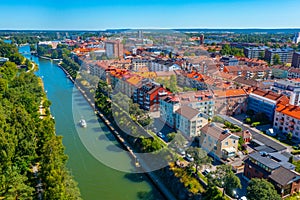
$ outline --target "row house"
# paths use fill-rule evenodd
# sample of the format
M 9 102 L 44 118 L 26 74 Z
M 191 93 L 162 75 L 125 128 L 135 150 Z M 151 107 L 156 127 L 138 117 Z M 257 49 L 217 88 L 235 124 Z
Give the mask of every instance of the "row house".
M 246 90 L 244 89 L 229 89 L 225 90 L 215 90 L 213 91 L 214 95 L 215 105 L 215 114 L 218 113 L 216 114 L 230 115 L 230 116 L 243 113 L 244 112 L 246 112 L 247 108 L 247 102 L 248 94 Z
M 295 166 L 289 162 L 290 155 L 285 154 L 277 152 L 273 153 L 261 152 L 254 152 L 247 157 L 244 162 L 245 164 L 244 171 L 243 175 L 248 179 L 257 178 L 262 178 L 266 179 L 273 184 L 277 191 L 282 197 L 286 197 L 300 191 L 300 174 L 294 171 L 295 170 Z
M 141 81 L 141 87 L 138 88 L 134 91 L 133 96 L 133 100 L 134 102 L 139 104 L 141 108 L 143 108 L 145 110 L 151 111 L 151 112 L 160 110 L 159 109 L 159 99 L 167 95 L 171 94 L 171 92 L 161 86 L 161 85 L 154 82 L 152 82 L 146 79 L 145 79 Z
M 257 88 L 256 88 L 249 94 L 248 101 L 248 110 L 251 110 L 255 112 L 253 113 L 258 113 L 262 112 L 263 113 L 268 117 L 270 121 L 272 121 L 274 117 L 274 114 L 277 102 L 283 97 L 283 95 L 275 93 L 271 91 L 268 91 Z
M 294 138 L 300 139 L 300 107 L 289 104 L 285 100 L 284 102 L 283 100 L 278 103 L 276 108 L 274 117 L 273 128 L 278 132 L 287 134 L 288 133 L 292 133 Z
M 236 156 L 238 151 L 238 145 L 239 137 L 231 133 L 230 132 L 229 130 L 225 129 L 225 130 L 220 127 L 218 127 L 215 123 L 211 123 L 206 125 L 201 129 L 201 133 L 199 139 L 199 146 L 204 150 L 210 155 L 216 159 L 219 160 L 225 160 L 232 157 Z

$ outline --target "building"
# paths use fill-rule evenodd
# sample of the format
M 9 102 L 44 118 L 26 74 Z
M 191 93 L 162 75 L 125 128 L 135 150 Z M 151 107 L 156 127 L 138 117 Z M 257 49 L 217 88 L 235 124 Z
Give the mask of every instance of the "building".
M 205 125 L 201 130 L 201 132 L 199 140 L 199 146 L 209 154 L 215 158 L 216 159 L 221 160 L 221 159 L 225 160 L 236 155 L 238 150 L 238 143 L 239 137 L 235 135 L 231 134 L 229 130 L 225 130 L 219 127 L 213 123 L 212 123 Z
M 146 59 L 132 59 L 132 70 L 137 72 L 141 70 L 138 69 L 145 67 L 147 67 L 148 68 L 151 62 L 150 60 Z
M 202 45 L 204 44 L 204 38 L 205 40 L 204 34 L 201 34 L 199 38 L 199 44 Z
M 275 188 L 282 198 L 292 195 L 296 193 L 299 193 L 300 189 L 300 174 L 292 170 L 289 170 L 283 167 L 280 167 L 274 171 L 269 177 L 269 181 L 275 186 Z
M 182 133 L 186 136 L 188 137 L 192 137 L 199 136 L 200 134 L 200 130 L 202 127 L 204 125 L 208 123 L 208 120 L 202 116 L 201 112 L 196 109 L 192 108 L 188 106 L 183 106 L 177 110 L 176 110 L 175 114 L 176 118 L 175 124 L 176 122 L 176 130 L 180 131 Z
M 152 82 L 146 79 L 145 79 L 141 81 L 142 86 L 141 87 L 136 89 L 134 92 L 133 96 L 133 100 L 134 102 L 139 104 L 142 109 L 147 110 L 152 112 L 154 111 L 158 111 L 159 109 L 159 99 L 162 97 L 167 95 L 171 93 L 160 85 L 154 82 Z
M 288 133 L 292 133 L 294 138 L 300 139 L 300 107 L 298 106 L 291 105 L 284 101 L 280 101 L 277 105 L 275 112 L 274 118 L 273 127 L 276 132 L 284 133 L 286 134 Z
M 275 48 L 268 48 L 270 49 L 266 49 L 265 54 L 265 60 L 269 62 L 272 66 L 274 63 L 274 57 L 275 55 L 279 55 L 279 61 L 282 63 L 291 63 L 292 61 L 293 54 L 294 50 L 291 48 L 279 48 L 273 49 Z
M 272 121 L 274 117 L 274 114 L 277 102 L 284 96 L 271 91 L 267 91 L 257 88 L 256 88 L 249 94 L 248 101 L 248 110 L 251 110 L 255 112 L 253 113 L 263 113 L 268 117 L 270 121 Z
M 176 127 L 175 120 L 176 116 L 175 115 L 176 110 L 177 110 L 183 106 L 188 106 L 201 112 L 203 118 L 209 119 L 208 118 L 213 116 L 214 112 L 214 105 L 213 96 L 210 92 L 206 91 L 198 91 L 196 92 L 187 92 L 176 94 L 169 95 L 165 97 L 160 99 L 160 117 L 162 121 L 166 122 L 167 125 L 174 128 Z
M 296 33 L 294 37 L 292 42 L 296 44 L 298 44 L 300 41 L 300 32 Z
M 300 68 L 300 52 L 294 52 L 292 59 L 292 67 L 299 68 Z
M 238 59 L 233 56 L 224 56 L 219 60 L 224 63 L 225 66 L 237 66 L 239 62 Z
M 165 61 L 166 60 L 155 60 L 151 62 L 149 68 L 150 71 L 155 71 L 153 72 L 162 71 L 170 71 L 179 70 L 182 68 L 174 62 L 169 60 Z
M 290 101 L 288 102 L 292 105 L 295 105 L 300 106 L 300 82 L 291 80 L 279 80 L 274 82 L 273 86 L 271 86 L 272 91 L 276 92 L 274 93 L 282 94 L 288 97 L 289 97 Z
M 289 79 L 296 78 L 300 78 L 300 68 L 289 67 L 291 68 L 288 70 L 287 78 L 291 78 Z
M 265 50 L 269 48 L 269 47 L 264 46 L 261 46 L 257 47 L 244 47 L 244 53 L 246 57 L 251 59 L 256 58 L 264 58 L 265 54 Z
M 230 115 L 230 116 L 243 113 L 244 112 L 246 112 L 247 108 L 247 101 L 248 95 L 246 90 L 242 89 L 229 89 L 227 90 L 215 90 L 213 91 L 214 95 L 215 105 L 215 113 L 219 114 Z
M 138 30 L 137 35 L 138 33 L 138 38 L 141 39 L 143 39 L 143 30 Z
M 119 58 L 123 57 L 124 53 L 123 52 L 123 45 L 120 40 L 116 40 L 114 41 L 105 41 L 105 48 L 106 56 L 109 58 Z
M 208 88 L 208 84 L 205 82 L 204 77 L 203 75 L 195 71 L 190 72 L 180 71 L 182 70 L 179 70 L 175 71 L 177 79 L 177 83 L 180 87 L 184 87 L 195 88 L 198 90 L 207 90 Z

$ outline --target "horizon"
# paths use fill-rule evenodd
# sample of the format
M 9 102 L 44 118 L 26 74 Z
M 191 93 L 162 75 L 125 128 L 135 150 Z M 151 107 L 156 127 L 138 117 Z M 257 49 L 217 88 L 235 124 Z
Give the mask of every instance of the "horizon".
M 265 29 L 300 28 L 300 15 L 297 9 L 300 4 L 298 0 L 274 0 L 271 2 L 268 0 L 250 0 L 246 1 L 234 0 L 216 0 L 212 1 L 206 0 L 192 0 L 185 2 L 178 0 L 167 0 L 163 1 L 155 0 L 148 1 L 128 0 L 127 1 L 117 0 L 106 1 L 90 0 L 88 3 L 81 0 L 74 1 L 66 0 L 47 0 L 43 1 L 35 0 L 15 0 L 1 3 L 2 9 L 0 17 L 6 20 L 1 20 L 0 25 L 0 30 L 92 30 L 115 29 L 191 29 L 196 27 L 196 29 Z

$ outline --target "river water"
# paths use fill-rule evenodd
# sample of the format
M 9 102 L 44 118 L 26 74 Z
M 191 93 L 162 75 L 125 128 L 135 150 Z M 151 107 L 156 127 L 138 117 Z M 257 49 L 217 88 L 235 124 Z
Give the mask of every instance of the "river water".
M 80 93 L 57 65 L 49 60 L 41 59 L 26 53 L 29 52 L 29 46 L 22 46 L 19 51 L 26 57 L 31 59 L 39 65 L 39 70 L 35 73 L 43 79 L 45 89 L 48 99 L 52 102 L 51 109 L 51 114 L 55 117 L 56 127 L 56 135 L 63 135 L 63 143 L 66 148 L 64 152 L 69 156 L 68 167 L 78 183 L 83 199 L 88 200 L 116 200 L 120 199 L 124 200 L 145 199 L 162 199 L 161 195 L 157 190 L 143 174 L 138 174 L 128 173 L 133 169 L 132 160 L 127 153 L 123 151 L 103 122 L 96 117 L 93 110 Z M 77 122 L 82 118 L 86 119 L 88 125 L 87 128 L 81 128 Z M 122 167 L 122 171 L 118 170 L 118 165 Z

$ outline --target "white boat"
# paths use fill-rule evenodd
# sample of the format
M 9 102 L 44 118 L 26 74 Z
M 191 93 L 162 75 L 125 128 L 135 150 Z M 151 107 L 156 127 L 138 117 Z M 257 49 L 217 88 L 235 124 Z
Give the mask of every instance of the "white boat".
M 87 124 L 85 120 L 83 119 L 82 118 L 79 122 L 81 127 L 85 128 L 86 126 L 87 128 Z

